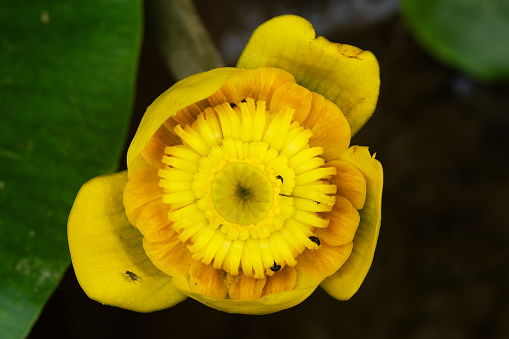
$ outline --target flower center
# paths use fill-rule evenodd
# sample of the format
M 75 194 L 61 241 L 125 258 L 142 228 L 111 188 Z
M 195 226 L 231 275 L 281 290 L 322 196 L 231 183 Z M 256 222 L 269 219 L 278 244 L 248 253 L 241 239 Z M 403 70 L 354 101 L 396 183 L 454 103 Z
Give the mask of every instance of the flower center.
M 322 147 L 309 147 L 308 142 L 313 133 L 296 121 L 292 121 L 294 110 L 286 106 L 273 113 L 267 110 L 264 102 L 247 98 L 234 105 L 226 103 L 202 111 L 191 125 L 175 126 L 174 132 L 181 140 L 182 144 L 165 148 L 165 154 L 161 160 L 165 167 L 158 172 L 161 179 L 159 185 L 164 188 L 163 202 L 172 205 L 168 217 L 181 242 L 186 243 L 193 259 L 236 276 L 242 271 L 245 275 L 259 279 L 272 275 L 287 265 L 295 266 L 297 256 L 307 248 L 317 248 L 318 244 L 312 240 L 314 227 L 327 227 L 329 221 L 320 216 L 321 212 L 330 211 L 335 202 L 336 186 L 329 183 L 328 179 L 337 172 L 335 167 L 327 167 L 324 160 L 318 156 L 323 153 Z
M 254 166 L 246 163 L 230 163 L 224 167 L 216 174 L 212 184 L 212 198 L 213 204 L 217 212 L 228 221 L 242 225 L 247 225 L 256 223 L 266 216 L 273 202 L 273 188 L 271 182 L 265 173 Z

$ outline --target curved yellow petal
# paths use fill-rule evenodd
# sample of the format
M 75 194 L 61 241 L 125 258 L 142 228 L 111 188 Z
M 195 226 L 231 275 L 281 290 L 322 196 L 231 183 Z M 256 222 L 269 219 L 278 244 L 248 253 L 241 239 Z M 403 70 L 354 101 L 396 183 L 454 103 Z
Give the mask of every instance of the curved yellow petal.
M 277 273 L 267 278 L 267 281 L 264 287 L 263 294 L 266 295 L 287 291 L 291 291 L 295 286 L 298 276 L 297 271 L 294 267 L 290 266 L 286 266 Z
M 347 198 L 352 204 L 355 209 L 358 210 L 362 209 L 364 205 L 366 197 L 366 180 L 360 171 L 349 163 L 342 161 L 331 161 L 326 164 L 329 166 L 334 166 L 338 172 L 328 181 L 332 184 L 336 185 L 337 189 L 337 195 Z
M 312 105 L 309 114 L 302 125 L 312 130 L 313 135 L 310 139 L 309 143 L 311 147 L 323 147 L 324 153 L 320 156 L 327 161 L 335 160 L 349 148 L 351 137 L 351 132 L 349 123 L 338 107 L 323 96 L 312 91 Z
M 312 93 L 304 87 L 292 82 L 287 82 L 278 87 L 275 91 L 270 102 L 270 110 L 275 113 L 284 108 L 289 107 L 295 110 L 293 115 L 293 119 L 296 120 L 302 124 L 307 117 L 309 115 L 312 103 Z
M 261 67 L 274 67 L 283 69 L 293 74 L 298 84 L 322 95 L 337 105 L 345 115 L 350 124 L 353 136 L 362 127 L 372 114 L 377 102 L 380 82 L 378 62 L 372 53 L 349 45 L 333 43 L 322 37 L 315 38 L 315 32 L 311 24 L 306 20 L 300 17 L 292 15 L 284 15 L 268 21 L 257 28 L 253 34 L 237 63 L 237 68 L 250 69 Z
M 318 279 L 323 279 L 335 273 L 344 264 L 351 254 L 353 245 L 352 242 L 338 246 L 332 246 L 323 241 L 317 249 L 307 249 L 297 257 L 297 262 L 296 269 L 304 275 Z
M 190 286 L 194 292 L 208 295 L 216 297 L 219 299 L 225 298 L 228 291 L 227 287 L 224 283 L 224 278 L 225 272 L 222 270 L 216 269 L 210 265 L 206 265 L 196 260 L 191 267 L 190 274 Z
M 127 181 L 127 171 L 116 174 L 98 177 L 91 180 L 82 187 L 77 196 L 70 214 L 68 222 L 68 238 L 71 257 L 77 279 L 86 294 L 92 299 L 101 303 L 140 312 L 150 312 L 170 307 L 184 300 L 186 296 L 175 289 L 171 282 L 172 278 L 158 270 L 147 257 L 142 246 L 142 236 L 138 230 L 130 224 L 125 214 L 123 203 L 123 191 Z
M 180 139 L 171 132 L 174 131 L 169 129 L 173 126 L 167 126 L 164 123 L 160 128 L 159 127 L 143 149 L 140 155 L 151 166 L 155 168 L 163 168 L 164 164 L 161 162 L 164 152 L 165 147 L 180 144 Z M 129 175 L 130 177 L 134 161 L 129 166 Z
M 162 199 L 158 199 L 148 204 L 141 212 L 136 220 L 136 224 L 135 226 L 142 234 L 147 241 L 154 242 L 162 242 L 178 235 L 171 227 L 171 222 L 168 218 L 168 213 L 170 209 L 169 205 L 162 202 Z M 124 195 L 124 205 L 125 203 L 125 193 Z M 130 224 L 133 224 L 132 220 Z
M 206 98 L 218 91 L 238 69 L 232 68 L 220 68 L 197 74 L 186 78 L 178 82 L 160 96 L 148 107 L 146 112 L 130 145 L 127 156 L 127 164 L 129 168 L 136 158 L 142 151 L 159 128 L 166 120 L 180 110 L 190 105 Z
M 355 209 L 347 198 L 337 195 L 335 203 L 332 210 L 323 214 L 323 218 L 331 220 L 326 228 L 315 228 L 314 232 L 320 241 L 323 241 L 332 246 L 340 246 L 352 242 L 359 224 L 360 220 L 359 212 Z
M 163 272 L 169 275 L 189 274 L 190 268 L 194 261 L 192 259 L 191 254 L 188 249 L 186 244 L 181 242 L 178 238 L 178 234 L 172 230 L 173 236 L 161 241 L 150 241 L 145 237 L 143 240 L 143 247 L 148 257 L 150 258 L 151 262 Z
M 269 104 L 270 104 L 273 95 L 277 88 L 288 82 L 295 83 L 295 79 L 291 74 L 283 70 L 275 68 L 260 68 L 258 69 L 254 69 L 247 72 L 239 72 L 231 78 L 232 82 L 237 88 L 238 94 L 241 98 L 252 97 L 255 101 L 262 100 Z
M 351 164 L 361 172 L 366 180 L 367 192 L 364 207 L 359 211 L 360 215 L 360 223 L 358 227 L 353 241 L 354 245 L 353 250 L 349 258 L 341 268 L 333 275 L 324 280 L 321 285 L 327 293 L 339 300 L 346 300 L 351 298 L 359 288 L 368 272 L 372 262 L 376 246 L 380 228 L 381 216 L 381 202 L 383 182 L 383 171 L 381 163 L 369 154 L 368 147 L 353 146 L 339 159 Z
M 265 284 L 266 284 L 267 278 L 265 277 L 262 279 L 256 279 L 252 277 L 247 276 L 242 273 L 241 274 L 234 276 L 227 274 L 226 281 L 229 296 L 231 300 L 248 301 L 259 299 L 262 295 Z
M 140 154 L 134 159 L 133 160 L 129 168 L 128 169 L 128 178 L 129 178 L 135 173 L 139 170 L 145 167 L 150 166 L 149 164 L 144 157 Z
M 149 204 L 162 198 L 164 191 L 159 185 L 159 177 L 156 169 L 150 166 L 146 166 L 135 169 L 137 171 L 130 171 L 131 176 L 123 191 L 123 205 L 125 208 L 125 213 L 130 223 L 136 227 L 137 227 L 137 220 L 142 212 Z
M 245 301 L 243 300 L 235 300 L 211 297 L 198 293 L 193 292 L 190 287 L 188 278 L 184 276 L 175 276 L 172 281 L 176 288 L 184 293 L 188 296 L 212 308 L 226 312 L 232 313 L 256 315 L 257 314 L 267 314 L 276 312 L 293 307 L 306 299 L 317 288 L 317 283 L 314 285 L 305 279 L 300 283 L 297 276 L 297 284 L 294 290 L 265 295 L 258 299 Z

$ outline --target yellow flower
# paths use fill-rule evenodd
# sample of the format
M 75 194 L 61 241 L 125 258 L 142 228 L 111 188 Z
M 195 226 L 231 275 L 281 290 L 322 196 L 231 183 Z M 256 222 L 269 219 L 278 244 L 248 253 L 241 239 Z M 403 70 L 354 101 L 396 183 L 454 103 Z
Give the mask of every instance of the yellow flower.
M 216 309 L 234 313 L 265 314 L 292 307 L 306 299 L 319 285 L 332 296 L 341 300 L 349 299 L 359 288 L 371 265 L 379 232 L 383 175 L 381 166 L 365 147 L 349 146 L 351 137 L 369 119 L 376 105 L 379 87 L 378 63 L 372 54 L 352 46 L 332 43 L 321 37 L 316 38 L 310 22 L 295 16 L 281 16 L 266 22 L 255 31 L 235 68 L 221 68 L 189 77 L 175 84 L 149 107 L 129 148 L 127 171 L 92 179 L 81 188 L 69 217 L 68 228 L 69 247 L 77 279 L 89 297 L 102 303 L 142 312 L 147 312 L 170 307 L 190 297 Z

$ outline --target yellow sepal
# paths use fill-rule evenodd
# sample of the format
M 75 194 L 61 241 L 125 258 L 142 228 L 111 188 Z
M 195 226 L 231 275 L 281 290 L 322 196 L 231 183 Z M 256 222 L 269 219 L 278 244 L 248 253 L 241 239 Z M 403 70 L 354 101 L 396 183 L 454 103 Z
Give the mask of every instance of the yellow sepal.
M 138 230 L 130 224 L 126 216 L 123 204 L 123 193 L 127 180 L 127 171 L 114 174 L 97 177 L 91 180 L 82 187 L 77 196 L 70 214 L 68 222 L 68 238 L 71 257 L 77 279 L 82 288 L 90 298 L 104 304 L 140 312 L 150 312 L 170 307 L 184 300 L 187 296 L 176 290 L 171 282 L 172 278 L 158 270 L 151 262 L 144 252 L 142 242 L 142 236 Z
M 206 98 L 212 95 L 222 87 L 234 73 L 240 70 L 233 68 L 219 68 L 209 71 L 190 76 L 178 82 L 161 95 L 148 107 L 146 112 L 130 145 L 127 156 L 127 164 L 129 168 L 131 165 L 144 148 L 160 126 L 170 117 L 178 111 L 190 105 Z
M 273 67 L 285 70 L 293 75 L 297 83 L 312 91 L 319 93 L 337 105 L 348 119 L 353 136 L 360 129 L 371 116 L 377 103 L 380 82 L 378 62 L 372 53 L 350 45 L 333 43 L 322 37 L 315 38 L 315 32 L 311 24 L 306 20 L 300 17 L 292 15 L 283 15 L 268 21 L 257 28 L 252 35 L 237 64 L 237 68 L 250 69 L 262 67 Z
M 370 155 L 367 147 L 352 146 L 344 153 L 339 160 L 349 163 L 359 170 L 366 180 L 367 193 L 364 207 L 359 211 L 360 217 L 360 222 L 353 240 L 354 244 L 352 252 L 349 258 L 335 274 L 327 278 L 321 283 L 321 287 L 330 295 L 339 300 L 348 300 L 356 293 L 366 276 L 372 263 L 379 233 L 381 220 L 381 204 L 383 181 L 383 170 L 380 162 Z

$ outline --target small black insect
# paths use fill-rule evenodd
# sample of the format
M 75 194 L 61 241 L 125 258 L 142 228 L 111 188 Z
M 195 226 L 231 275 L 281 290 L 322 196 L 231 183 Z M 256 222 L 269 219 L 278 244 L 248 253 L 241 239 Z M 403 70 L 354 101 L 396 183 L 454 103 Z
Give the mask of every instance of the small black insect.
M 277 175 L 276 178 L 282 181 L 281 182 L 281 183 L 285 182 L 283 181 L 283 177 L 281 175 Z
M 281 269 L 281 265 L 276 264 L 276 263 L 274 260 L 274 265 L 269 268 L 274 272 L 276 272 L 280 270 Z
M 286 195 L 286 194 L 279 193 L 280 196 L 290 197 L 290 195 Z
M 141 277 L 134 273 L 130 271 L 126 271 L 125 273 L 127 276 L 125 280 L 128 280 L 126 279 L 130 278 L 132 282 L 137 282 L 135 281 L 142 282 L 143 282 L 143 279 Z
M 242 103 L 246 103 L 246 99 L 245 98 L 241 100 Z
M 317 244 L 319 247 L 320 245 L 320 241 L 317 237 L 313 236 L 310 236 L 309 239 L 313 242 Z
M 234 103 L 229 103 L 231 108 L 235 108 L 236 106 L 236 104 Z

